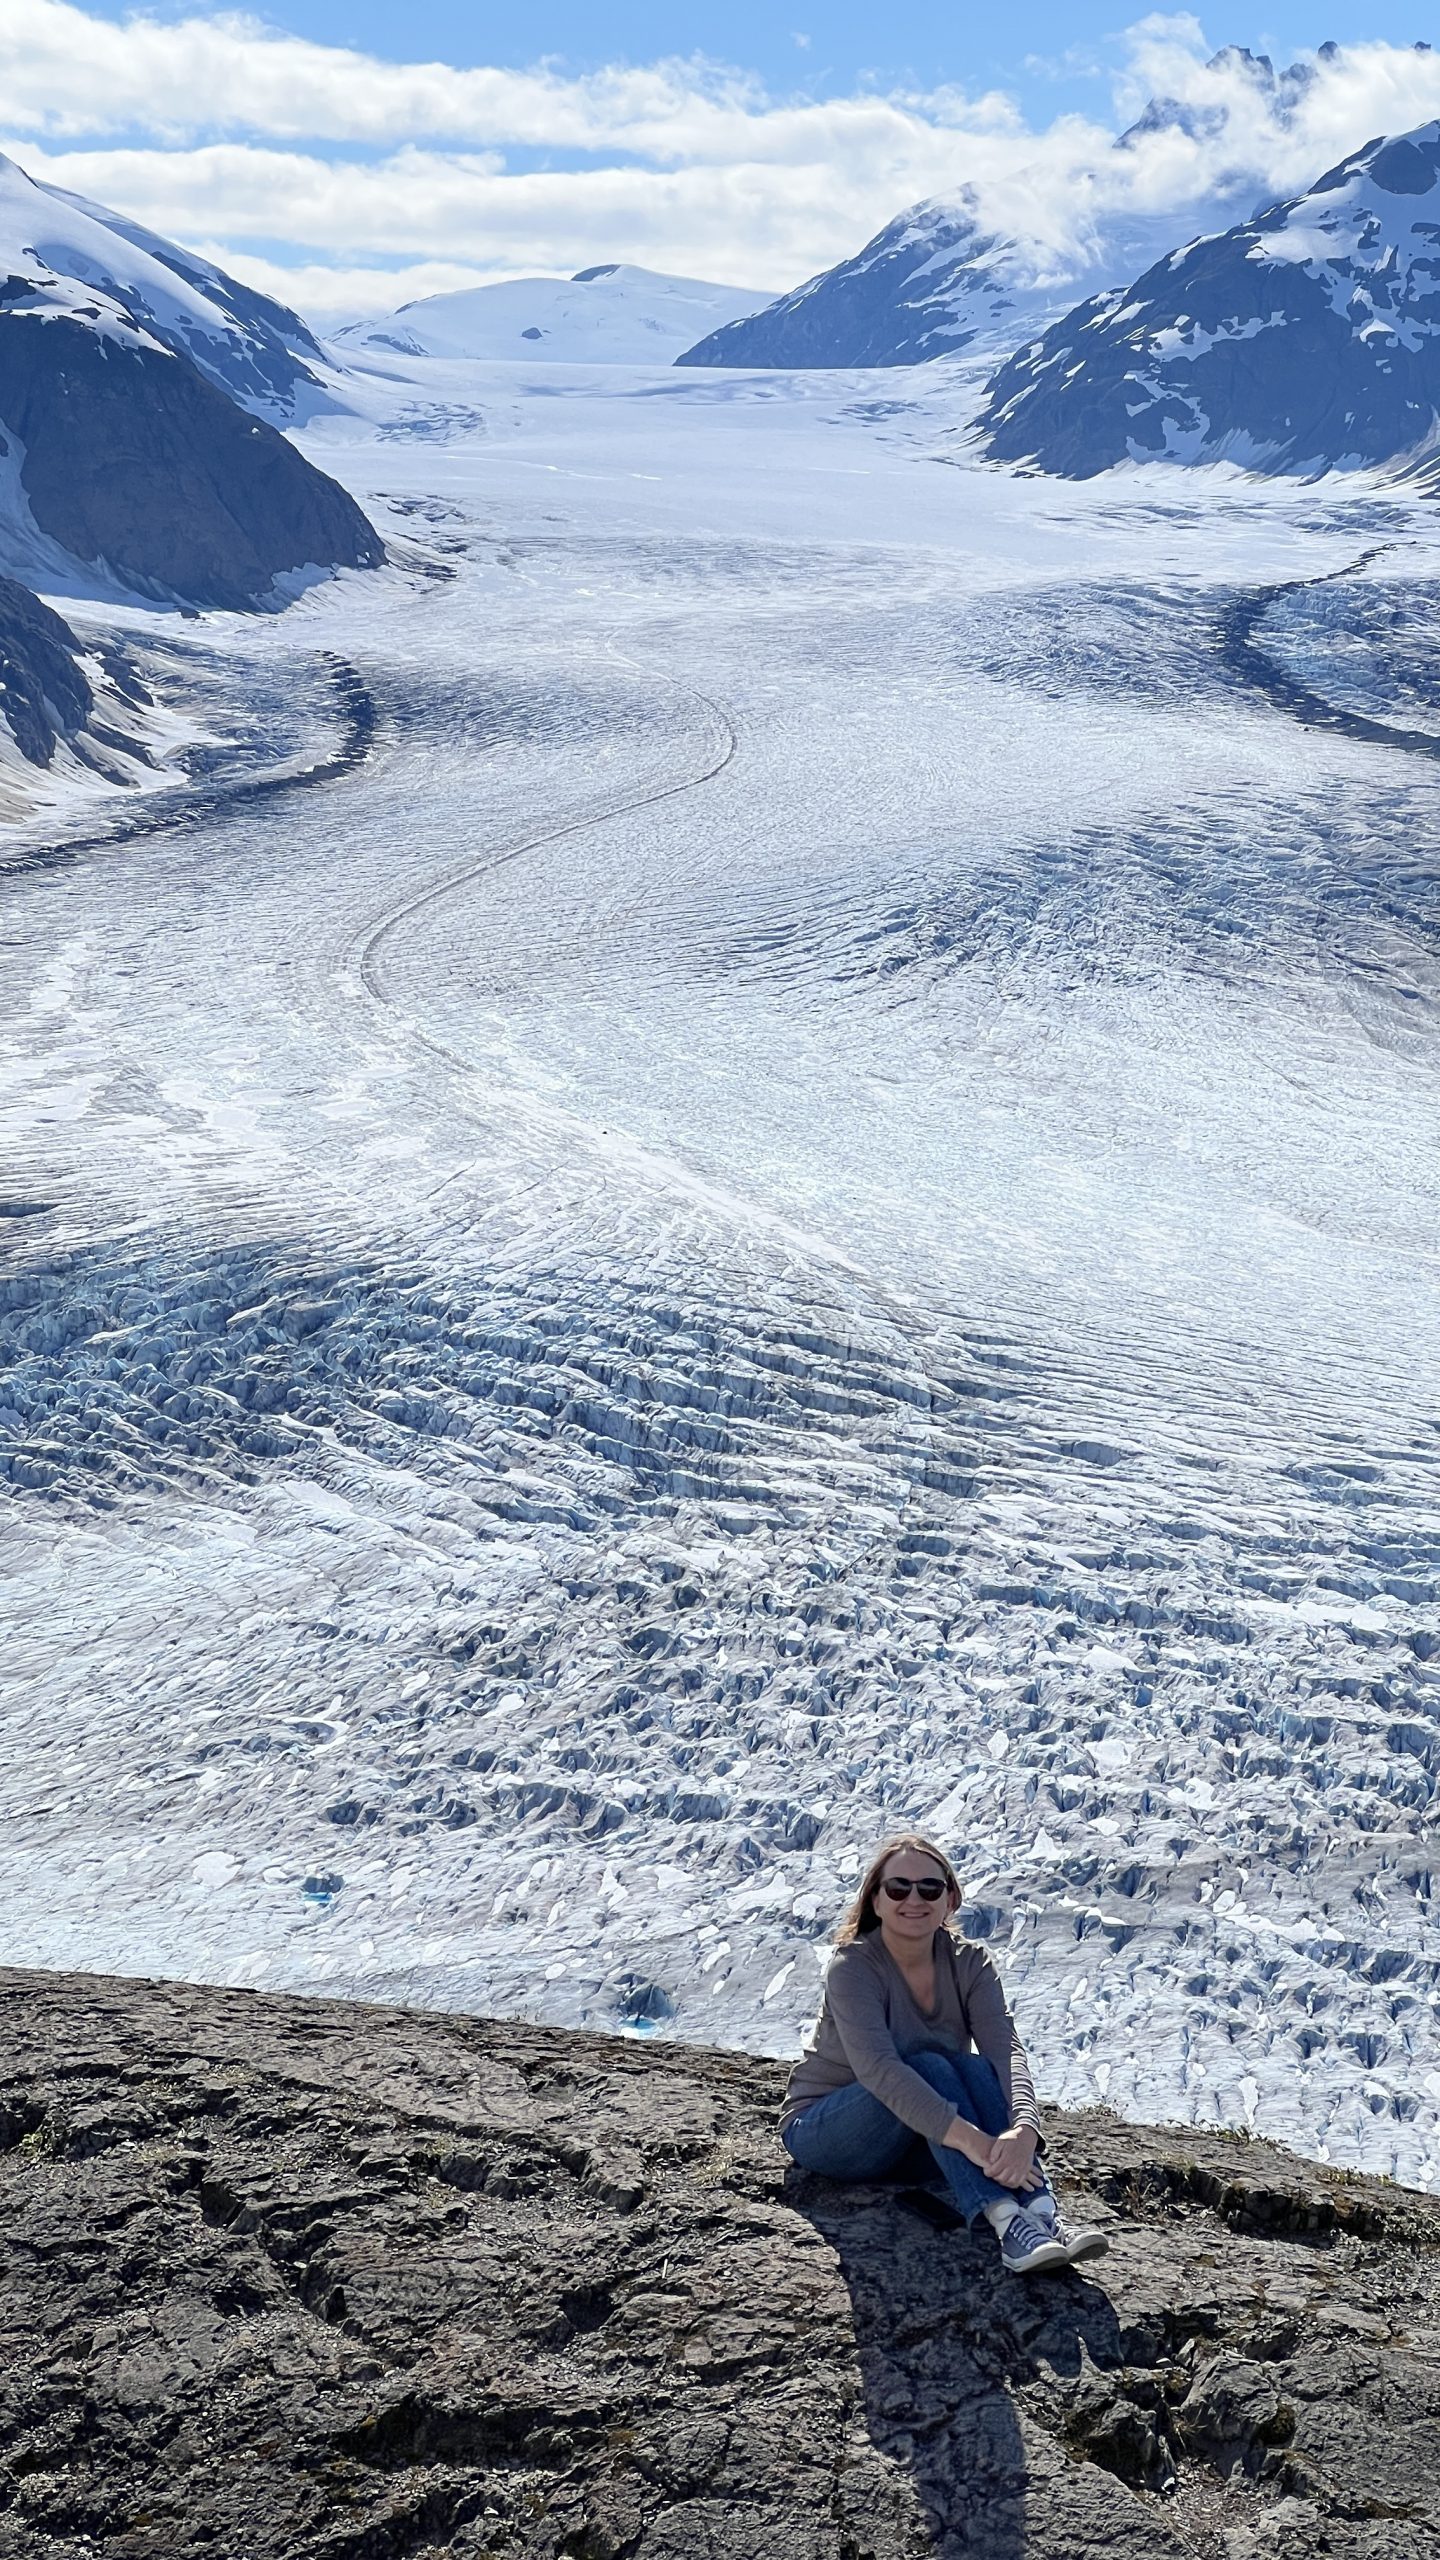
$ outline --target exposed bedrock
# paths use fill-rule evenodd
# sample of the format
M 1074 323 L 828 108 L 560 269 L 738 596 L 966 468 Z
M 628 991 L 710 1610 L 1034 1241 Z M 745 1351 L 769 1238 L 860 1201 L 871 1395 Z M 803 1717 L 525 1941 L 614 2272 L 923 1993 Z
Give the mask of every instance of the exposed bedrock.
M 16 304 L 31 288 L 14 278 L 0 300 L 0 442 L 21 446 L 20 482 L 34 524 L 69 555 L 144 594 L 239 611 L 272 601 L 277 577 L 309 568 L 373 567 L 384 558 L 383 546 L 354 501 L 271 426 L 247 414 L 189 363 L 136 333 L 107 332 L 81 318 Z
M 146 708 L 153 699 L 122 651 L 112 646 L 96 654 L 59 615 L 18 582 L 0 576 L 0 709 L 20 754 L 31 767 L 49 767 L 60 744 L 68 745 L 82 760 L 114 776 L 112 755 L 147 764 L 151 760 L 144 746 L 105 717 L 105 711 Z M 83 660 L 88 653 L 111 701 L 101 704 Z
M 1419 2560 L 1440 2550 L 1434 2431 L 1440 2412 L 1440 2203 L 1227 2137 L 1131 2127 L 1097 2112 L 1054 2121 L 1053 2154 L 1071 2201 L 1109 2230 L 1111 2253 L 1084 2278 L 1002 2279 L 992 2236 L 936 2233 L 884 2188 L 837 2189 L 789 2170 L 772 2130 L 783 2074 L 774 2063 L 515 2025 L 87 1977 L 1 1974 L 0 2174 L 8 2231 L 0 2392 L 0 2551 L 10 2560 L 55 2560 L 102 2546 L 118 2560 L 400 2560 L 680 2560 L 1091 2560 Z
M 73 737 L 86 725 L 93 707 L 93 692 L 79 661 L 77 637 L 63 619 L 17 582 L 0 577 L 0 706 L 21 754 L 33 765 L 49 764 L 59 739 Z

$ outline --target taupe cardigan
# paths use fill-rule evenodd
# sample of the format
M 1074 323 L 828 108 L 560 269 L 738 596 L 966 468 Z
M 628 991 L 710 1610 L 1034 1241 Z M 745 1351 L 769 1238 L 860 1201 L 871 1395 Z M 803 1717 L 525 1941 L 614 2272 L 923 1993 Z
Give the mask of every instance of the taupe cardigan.
M 941 1928 L 935 1936 L 936 2011 L 928 2016 L 918 2006 L 900 1970 L 887 1953 L 878 1927 L 838 1950 L 827 1969 L 821 2013 L 789 2081 L 780 2122 L 782 2130 L 817 2099 L 858 2080 L 902 2122 L 930 2142 L 941 2141 L 959 2111 L 907 2065 L 904 2056 L 926 2048 L 980 2053 L 994 2066 L 1013 2124 L 1030 2126 L 1043 2141 L 1043 2128 L 1029 2069 L 994 1964 L 984 1949 Z

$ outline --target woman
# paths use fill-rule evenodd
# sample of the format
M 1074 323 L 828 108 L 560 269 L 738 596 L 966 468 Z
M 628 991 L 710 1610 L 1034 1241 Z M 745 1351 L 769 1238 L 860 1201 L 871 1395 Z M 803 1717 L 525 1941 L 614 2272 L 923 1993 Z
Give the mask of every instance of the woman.
M 949 1924 L 961 1900 L 959 1880 L 945 1855 L 922 1837 L 908 1835 L 888 1841 L 874 1859 L 839 1930 L 817 2026 L 790 2079 L 779 2130 L 797 2165 L 837 2179 L 882 2179 L 899 2168 L 918 2137 L 924 2141 L 967 2225 L 982 2213 L 1000 2237 L 1003 2266 L 1021 2274 L 1068 2266 L 1107 2249 L 1103 2232 L 1066 2227 L 1036 2156 L 1044 2140 L 1029 2070 L 993 1963 L 980 1947 L 955 1937 Z

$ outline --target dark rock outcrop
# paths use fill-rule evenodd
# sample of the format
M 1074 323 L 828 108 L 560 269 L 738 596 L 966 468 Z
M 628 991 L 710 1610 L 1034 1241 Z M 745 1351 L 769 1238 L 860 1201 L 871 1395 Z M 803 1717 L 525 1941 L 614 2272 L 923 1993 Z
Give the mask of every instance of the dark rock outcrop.
M 83 763 L 112 780 L 134 780 L 127 767 L 153 762 L 142 740 L 120 723 L 151 706 L 154 699 L 119 643 L 84 643 L 62 617 L 15 580 L 0 577 L 0 712 L 24 761 L 37 769 L 49 768 L 62 742 Z M 88 655 L 102 687 L 100 700 L 83 661 Z
M 22 756 L 34 766 L 48 766 L 58 741 L 78 736 L 94 711 L 94 693 L 79 661 L 80 645 L 66 621 L 18 583 L 0 576 L 0 707 Z
M 1129 286 L 1085 301 L 1012 357 L 992 378 L 978 423 L 984 446 L 998 460 L 1030 463 L 1066 476 L 1088 477 L 1126 460 L 1233 461 L 1268 472 L 1309 474 L 1415 458 L 1434 449 L 1440 424 L 1440 121 L 1405 136 L 1372 141 L 1297 196 L 1160 260 Z
M 355 502 L 272 427 L 241 409 L 194 366 L 134 327 L 100 294 L 59 307 L 23 277 L 0 281 L 0 444 L 21 446 L 20 482 L 34 524 L 67 554 L 145 595 L 240 611 L 267 603 L 278 576 L 306 568 L 371 567 L 383 560 L 383 547 Z
M 1090 2278 L 1001 2279 L 992 2236 L 936 2233 L 884 2188 L 833 2188 L 790 2172 L 772 2134 L 781 2070 L 737 2056 L 319 2001 L 12 1972 L 1 1975 L 0 2173 L 8 2241 L 0 2309 L 0 2551 L 7 2560 L 189 2560 L 691 2560 L 1416 2560 L 1440 2552 L 1440 2203 L 1224 2137 L 1125 2126 L 1100 2114 L 1055 2121 L 1060 2179 L 1112 2237 Z

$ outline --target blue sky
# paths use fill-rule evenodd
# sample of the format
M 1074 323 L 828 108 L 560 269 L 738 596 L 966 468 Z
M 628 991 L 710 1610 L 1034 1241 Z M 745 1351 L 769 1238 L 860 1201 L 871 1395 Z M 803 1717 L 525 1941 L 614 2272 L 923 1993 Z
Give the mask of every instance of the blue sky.
M 1095 83 L 1119 58 L 1123 30 L 1139 12 L 1093 0 L 1059 0 L 1012 10 L 911 0 L 902 8 L 877 8 L 872 0 L 793 0 L 712 0 L 709 6 L 680 9 L 659 0 L 622 0 L 601 9 L 584 0 L 548 0 L 545 7 L 469 5 L 469 0 L 416 0 L 401 10 L 390 0 L 286 0 L 284 7 L 255 9 L 254 16 L 324 44 L 357 48 L 388 60 L 524 66 L 552 56 L 576 71 L 695 53 L 751 71 L 771 88 L 847 89 L 868 82 L 885 89 L 960 81 L 972 88 L 1004 87 L 1036 118 L 1053 115 L 1058 104 L 1093 109 Z M 1329 38 L 1346 45 L 1379 38 L 1404 46 L 1430 30 L 1413 5 L 1344 7 L 1267 6 L 1264 16 L 1199 13 L 1209 45 L 1241 44 L 1284 60 Z M 119 21 L 136 13 L 118 0 L 103 0 L 95 13 Z M 174 19 L 193 13 L 177 0 L 148 13 Z
M 775 293 L 849 254 L 909 203 L 968 190 L 985 222 L 1041 240 L 1061 269 L 1112 211 L 1158 218 L 1181 240 L 1310 181 L 1363 140 L 1440 114 L 1440 54 L 1415 55 L 1412 20 L 1382 7 L 1310 15 L 1286 6 L 1251 24 L 1104 8 L 1090 0 L 1006 12 L 930 5 L 774 9 L 744 0 L 680 10 L 641 0 L 620 7 L 473 8 L 452 0 L 292 0 L 268 17 L 163 0 L 138 15 L 109 0 L 5 0 L 0 13 L 0 145 L 32 172 L 133 215 L 324 321 L 508 274 L 562 272 L 610 258 Z M 1239 66 L 1209 59 L 1226 42 L 1309 67 L 1308 87 L 1278 96 Z M 1113 138 L 1155 94 L 1183 100 L 1188 118 L 1120 155 Z M 1330 36 L 1343 50 L 1316 68 L 1316 47 Z

